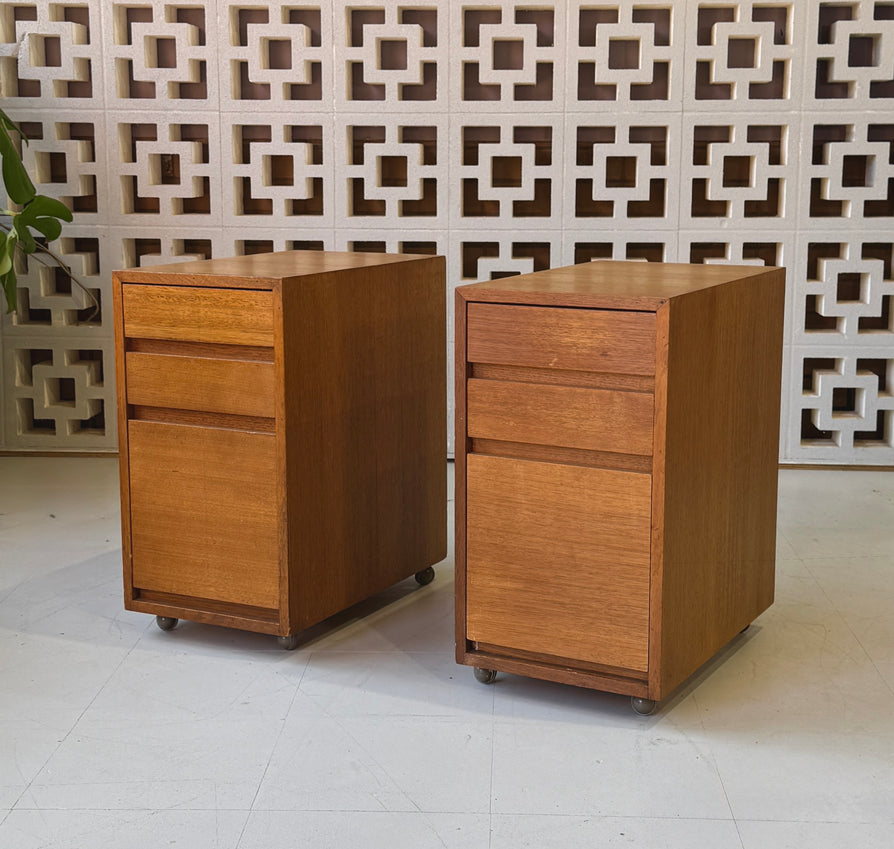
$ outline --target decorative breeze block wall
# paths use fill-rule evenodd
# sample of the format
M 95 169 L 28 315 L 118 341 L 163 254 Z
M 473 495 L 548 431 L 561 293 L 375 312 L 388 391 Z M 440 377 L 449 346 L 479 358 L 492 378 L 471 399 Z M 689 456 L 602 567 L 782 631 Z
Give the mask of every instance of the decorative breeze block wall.
M 54 248 L 84 288 L 33 258 L 19 263 L 19 312 L 1 321 L 0 450 L 115 450 L 113 351 L 109 295 L 111 271 L 118 267 L 274 250 L 307 249 L 439 253 L 448 256 L 448 286 L 597 259 L 784 265 L 788 277 L 781 458 L 787 462 L 891 465 L 894 455 L 894 0 L 728 0 L 574 0 L 542 3 L 357 0 L 350 2 L 109 0 L 103 3 L 20 0 L 0 6 L 0 90 L 3 105 L 32 139 L 23 153 L 41 191 L 65 201 L 76 217 Z

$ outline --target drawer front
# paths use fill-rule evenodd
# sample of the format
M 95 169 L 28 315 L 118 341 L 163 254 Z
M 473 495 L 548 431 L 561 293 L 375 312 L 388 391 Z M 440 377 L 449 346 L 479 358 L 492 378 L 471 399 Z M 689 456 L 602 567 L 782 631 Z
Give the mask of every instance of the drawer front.
M 271 291 L 260 291 L 129 284 L 124 284 L 122 290 L 124 332 L 127 337 L 273 347 L 274 342 L 273 295 Z
M 466 574 L 466 638 L 483 643 L 644 672 L 648 664 L 651 502 L 651 475 L 470 454 L 467 461 Z
M 128 424 L 131 526 L 132 577 L 135 590 L 147 590 L 271 609 L 279 607 L 279 530 L 275 440 L 274 435 L 133 420 Z
M 494 380 L 469 379 L 467 386 L 467 428 L 469 437 L 627 454 L 648 455 L 652 454 L 653 395 L 645 392 L 632 392 Z
M 274 365 L 268 362 L 254 362 L 138 352 L 127 352 L 126 357 L 126 378 L 127 400 L 130 404 L 165 408 L 273 418 L 275 414 Z
M 656 318 L 654 313 L 473 303 L 467 304 L 467 358 L 469 362 L 622 374 L 653 375 L 655 371 L 655 342 Z

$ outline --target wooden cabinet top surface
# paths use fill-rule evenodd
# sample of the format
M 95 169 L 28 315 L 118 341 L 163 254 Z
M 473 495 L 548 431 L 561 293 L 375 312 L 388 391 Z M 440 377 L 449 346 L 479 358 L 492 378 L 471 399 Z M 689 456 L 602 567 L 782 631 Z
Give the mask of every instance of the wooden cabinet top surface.
M 463 286 L 457 289 L 458 296 L 467 301 L 565 306 L 628 310 L 655 311 L 669 300 L 697 291 L 778 270 L 761 266 L 706 265 L 640 262 L 632 261 L 595 261 L 570 266 Z
M 305 277 L 358 269 L 368 269 L 397 263 L 436 259 L 432 256 L 401 254 L 312 251 L 283 251 L 217 259 L 187 261 L 115 271 L 115 276 L 121 283 L 128 283 L 266 289 Z

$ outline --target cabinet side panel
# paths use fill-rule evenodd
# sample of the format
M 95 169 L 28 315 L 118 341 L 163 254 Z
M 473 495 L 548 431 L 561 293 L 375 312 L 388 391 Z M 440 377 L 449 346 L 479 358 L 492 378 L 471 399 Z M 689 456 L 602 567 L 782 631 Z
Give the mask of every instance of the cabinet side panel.
M 309 626 L 442 559 L 446 551 L 446 349 L 443 258 L 428 258 L 285 281 L 282 288 L 284 394 L 291 623 L 294 631 Z
M 777 269 L 670 301 L 665 436 L 665 481 L 662 524 L 661 581 L 662 602 L 660 696 L 668 693 L 772 603 L 774 590 L 777 471 L 780 398 L 784 271 Z
M 376 407 L 375 451 L 377 459 L 377 499 L 379 551 L 384 585 L 408 576 L 442 560 L 447 554 L 446 380 L 447 371 L 445 258 L 433 258 L 380 267 L 370 316 L 375 333 Z

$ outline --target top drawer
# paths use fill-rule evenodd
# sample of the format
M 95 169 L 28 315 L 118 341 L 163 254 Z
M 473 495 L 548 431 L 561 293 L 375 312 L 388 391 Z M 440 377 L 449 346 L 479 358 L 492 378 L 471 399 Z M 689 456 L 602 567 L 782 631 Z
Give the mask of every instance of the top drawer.
M 655 344 L 656 318 L 654 313 L 642 312 L 474 303 L 467 304 L 467 354 L 469 362 L 622 374 L 653 375 L 655 371 Z
M 122 291 L 124 334 L 129 337 L 272 347 L 274 343 L 273 318 L 273 292 L 266 291 L 129 284 L 123 284 Z

